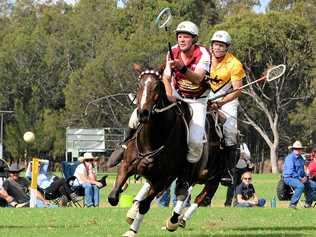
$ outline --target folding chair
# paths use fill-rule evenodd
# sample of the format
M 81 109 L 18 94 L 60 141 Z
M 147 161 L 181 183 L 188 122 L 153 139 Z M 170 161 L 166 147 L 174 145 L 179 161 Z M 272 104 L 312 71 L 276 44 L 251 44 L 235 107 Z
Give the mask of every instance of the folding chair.
M 294 189 L 288 185 L 284 183 L 283 176 L 281 175 L 277 185 L 276 192 L 277 190 L 277 196 L 280 201 L 287 201 L 291 200 L 291 198 L 294 193 Z
M 288 201 L 291 200 L 292 197 L 295 192 L 295 190 L 292 186 L 285 184 L 282 174 L 281 177 L 278 183 L 277 188 L 277 195 L 279 200 L 284 200 Z M 298 203 L 300 207 L 303 207 L 305 205 L 302 202 L 301 197 Z
M 79 207 L 83 207 L 84 205 L 83 203 L 85 194 L 84 189 L 82 186 L 75 185 L 76 181 L 77 183 L 77 179 L 74 175 L 75 171 L 77 167 L 80 163 L 79 161 L 71 162 L 62 161 L 61 166 L 62 164 L 62 169 L 63 175 L 65 179 L 74 193 L 75 193 L 79 196 L 84 198 L 82 198 L 82 203 L 81 205 L 80 201 L 72 201 L 71 203 L 72 205 L 70 206 Z
M 2 184 L 4 181 L 8 176 L 8 167 L 9 169 L 8 165 L 5 160 L 1 159 L 0 160 L 0 189 L 2 186 Z M 0 198 L 0 207 L 5 207 L 7 206 L 7 202 L 4 199 Z
M 39 186 L 37 186 L 37 190 L 41 193 L 44 198 L 45 199 L 51 201 L 54 205 L 59 206 L 60 206 L 61 200 L 66 197 L 64 197 L 59 193 L 54 193 L 49 191 L 49 189 L 44 189 Z M 54 178 L 55 176 L 56 178 L 58 177 L 54 175 L 49 172 L 49 163 L 45 164 L 40 164 L 39 171 L 39 175 L 45 175 L 45 176 Z M 32 162 L 33 161 L 29 162 L 25 175 L 25 177 L 31 181 L 32 177 L 32 168 L 31 170 L 32 164 Z M 66 203 L 68 200 L 67 198 Z

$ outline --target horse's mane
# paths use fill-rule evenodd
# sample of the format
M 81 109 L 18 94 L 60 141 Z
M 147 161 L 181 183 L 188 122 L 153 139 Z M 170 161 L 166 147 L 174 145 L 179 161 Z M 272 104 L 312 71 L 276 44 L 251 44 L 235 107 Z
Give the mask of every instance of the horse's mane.
M 162 80 L 160 80 L 158 86 L 160 88 L 158 88 L 160 92 L 158 101 L 157 102 L 157 107 L 160 108 L 164 107 L 170 104 L 170 103 L 167 97 L 165 88 L 164 84 Z

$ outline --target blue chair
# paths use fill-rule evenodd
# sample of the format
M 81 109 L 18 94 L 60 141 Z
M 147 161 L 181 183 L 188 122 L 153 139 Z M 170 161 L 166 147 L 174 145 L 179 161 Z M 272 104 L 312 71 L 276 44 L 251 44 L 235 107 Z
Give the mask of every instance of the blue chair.
M 62 169 L 62 172 L 65 179 L 68 183 L 71 188 L 77 195 L 81 197 L 84 197 L 84 188 L 81 186 L 75 185 L 77 179 L 74 175 L 75 171 L 77 167 L 80 163 L 79 161 L 72 162 L 62 161 L 61 165 Z M 82 206 L 84 205 L 79 202 L 74 202 L 73 200 L 72 204 L 76 207 L 84 207 Z M 83 202 L 84 198 L 82 200 Z

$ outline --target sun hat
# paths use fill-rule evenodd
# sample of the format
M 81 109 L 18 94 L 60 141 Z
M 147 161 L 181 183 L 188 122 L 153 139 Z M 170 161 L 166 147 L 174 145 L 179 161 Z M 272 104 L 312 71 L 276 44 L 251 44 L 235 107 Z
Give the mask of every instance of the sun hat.
M 82 155 L 84 156 L 79 157 L 79 161 L 82 162 L 86 160 L 92 160 L 90 159 L 95 160 L 99 158 L 94 156 L 93 157 L 92 153 L 88 152 L 87 152 Z
M 289 146 L 289 149 L 305 149 L 306 147 L 302 145 L 302 143 L 301 142 L 297 140 L 297 141 L 294 142 L 292 146 Z
M 19 163 L 15 163 L 10 166 L 9 167 L 8 172 L 11 172 L 15 173 L 23 171 L 25 168 L 25 167 L 18 164 Z

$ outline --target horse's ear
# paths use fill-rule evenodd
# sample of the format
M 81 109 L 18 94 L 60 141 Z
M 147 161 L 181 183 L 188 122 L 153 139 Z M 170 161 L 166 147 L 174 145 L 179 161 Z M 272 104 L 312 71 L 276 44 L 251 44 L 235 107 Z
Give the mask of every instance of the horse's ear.
M 133 69 L 136 73 L 137 75 L 141 75 L 140 74 L 143 70 L 142 66 L 138 64 L 133 64 Z
M 155 69 L 160 73 L 158 74 L 162 75 L 166 66 L 166 62 L 164 59 L 164 62 L 160 65 L 158 69 Z

